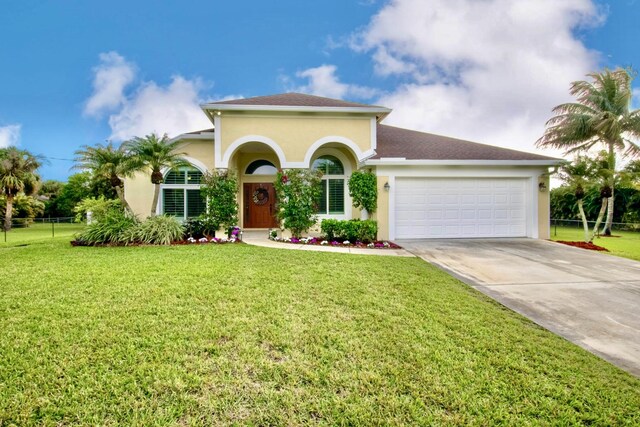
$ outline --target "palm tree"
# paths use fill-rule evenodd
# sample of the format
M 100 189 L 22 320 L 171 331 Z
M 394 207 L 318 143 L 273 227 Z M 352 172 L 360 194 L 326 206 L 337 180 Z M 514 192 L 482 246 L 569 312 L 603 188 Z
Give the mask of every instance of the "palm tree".
M 576 81 L 571 84 L 570 94 L 576 97 L 576 102 L 558 105 L 552 111 L 556 115 L 549 120 L 544 134 L 537 142 L 537 147 L 549 147 L 564 150 L 566 154 L 586 151 L 603 144 L 608 154 L 608 165 L 611 169 L 608 184 L 612 192 L 608 199 L 608 213 L 604 233 L 609 236 L 613 219 L 614 205 L 613 195 L 616 161 L 616 155 L 619 151 L 628 156 L 636 156 L 640 154 L 640 146 L 633 141 L 640 138 L 640 110 L 630 110 L 632 95 L 631 82 L 634 78 L 630 70 L 619 68 L 613 71 L 606 69 L 600 73 L 587 74 L 593 81 Z
M 577 202 L 578 208 L 584 231 L 584 242 L 590 242 L 590 236 L 588 223 L 584 209 L 584 205 L 585 187 L 588 185 L 595 174 L 594 165 L 588 158 L 582 156 L 578 156 L 573 162 L 566 161 L 560 166 L 558 171 L 560 179 L 566 183 L 574 192 Z
M 94 146 L 84 146 L 75 152 L 76 158 L 76 169 L 87 169 L 92 171 L 94 175 L 100 176 L 109 180 L 123 206 L 128 212 L 133 213 L 128 203 L 125 198 L 123 178 L 132 176 L 136 171 L 140 169 L 140 164 L 126 151 L 122 145 L 116 148 L 110 141 L 107 145 L 97 144 Z
M 41 166 L 41 161 L 39 157 L 35 156 L 27 151 L 18 149 L 14 147 L 10 147 L 5 149 L 0 149 L 0 194 L 6 195 L 6 206 L 3 230 L 8 231 L 11 229 L 11 225 L 14 199 L 20 192 L 29 195 L 35 194 L 40 178 L 35 171 Z
M 176 151 L 181 142 L 177 141 L 171 141 L 166 134 L 161 137 L 154 133 L 142 137 L 136 137 L 124 143 L 127 148 L 142 166 L 141 168 L 150 172 L 151 182 L 155 185 L 154 194 L 151 210 L 151 216 L 155 216 L 160 192 L 160 186 L 164 180 L 162 170 L 166 168 L 171 168 L 189 165 L 182 157 L 186 154 L 177 152 Z

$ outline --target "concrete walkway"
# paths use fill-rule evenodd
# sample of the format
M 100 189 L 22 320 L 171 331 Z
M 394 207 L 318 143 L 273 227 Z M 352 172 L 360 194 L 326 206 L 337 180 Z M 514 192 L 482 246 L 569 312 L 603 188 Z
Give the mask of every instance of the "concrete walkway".
M 438 266 L 506 306 L 526 316 L 538 324 L 640 377 L 640 262 L 541 240 L 527 239 L 479 239 L 475 240 L 428 240 L 398 241 L 400 245 L 429 262 Z
M 281 249 L 294 250 L 327 252 L 366 255 L 391 256 L 414 257 L 415 255 L 404 249 L 371 249 L 315 245 L 293 244 L 273 241 L 268 239 L 266 230 L 250 230 L 248 231 L 243 231 L 242 241 L 245 243 L 256 246 Z

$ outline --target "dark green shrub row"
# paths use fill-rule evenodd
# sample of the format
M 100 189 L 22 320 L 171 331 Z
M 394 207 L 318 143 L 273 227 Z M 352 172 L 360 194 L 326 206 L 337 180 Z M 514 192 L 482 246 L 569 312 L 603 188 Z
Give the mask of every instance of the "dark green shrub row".
M 376 220 L 360 220 L 358 219 L 346 220 L 324 219 L 321 224 L 321 232 L 325 235 L 327 240 L 336 240 L 334 239 L 348 240 L 352 242 L 360 241 L 366 243 L 375 241 L 377 237 L 378 226 Z

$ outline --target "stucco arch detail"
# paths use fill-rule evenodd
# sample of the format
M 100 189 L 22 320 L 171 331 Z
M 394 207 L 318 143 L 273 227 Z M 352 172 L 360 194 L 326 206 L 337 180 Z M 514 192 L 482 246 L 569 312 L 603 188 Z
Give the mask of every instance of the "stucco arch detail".
M 229 163 L 233 155 L 243 144 L 251 142 L 257 142 L 262 143 L 270 147 L 275 153 L 278 158 L 281 165 L 287 165 L 286 158 L 283 150 L 276 142 L 269 138 L 261 135 L 246 135 L 235 140 L 226 150 L 222 158 L 221 164 L 217 167 L 224 168 L 228 168 Z
M 310 167 L 311 163 L 311 159 L 313 158 L 315 152 L 325 145 L 331 143 L 338 143 L 344 145 L 349 148 L 356 158 L 357 161 L 362 161 L 365 159 L 365 155 L 358 146 L 351 140 L 347 138 L 340 136 L 328 136 L 320 139 L 315 142 L 310 146 L 305 155 L 304 163 L 306 167 Z

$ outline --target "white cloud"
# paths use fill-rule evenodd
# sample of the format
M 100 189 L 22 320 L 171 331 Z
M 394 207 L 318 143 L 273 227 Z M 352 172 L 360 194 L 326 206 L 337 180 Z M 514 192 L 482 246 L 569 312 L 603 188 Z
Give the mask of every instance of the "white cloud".
M 143 136 L 152 132 L 174 136 L 186 132 L 208 128 L 212 125 L 198 105 L 204 101 L 200 94 L 206 87 L 200 79 L 187 79 L 179 75 L 173 76 L 168 86 L 162 86 L 153 81 L 143 82 L 130 90 L 126 90 L 136 78 L 136 67 L 115 51 L 100 55 L 101 64 L 94 68 L 94 92 L 87 102 L 84 114 L 96 116 L 109 112 L 108 121 L 112 132 L 109 139 L 126 140 L 136 136 Z
M 8 147 L 12 145 L 17 145 L 20 137 L 21 128 L 21 124 L 12 124 L 4 126 L 0 126 L 0 148 L 4 148 Z
M 112 130 L 111 139 L 124 140 L 137 136 L 141 136 L 154 132 L 160 134 L 168 133 L 171 137 L 181 133 L 208 128 L 213 126 L 199 107 L 199 93 L 203 86 L 200 80 L 189 80 L 179 76 L 174 76 L 170 84 L 166 87 L 159 86 L 154 82 L 143 83 L 132 96 L 126 99 L 121 110 L 109 117 L 109 124 Z
M 403 81 L 389 93 L 383 95 L 375 102 L 395 109 L 385 123 L 531 151 L 541 134 L 554 106 L 570 99 L 568 92 L 571 81 L 585 79 L 585 74 L 598 69 L 598 53 L 589 50 L 575 34 L 575 29 L 601 23 L 603 18 L 592 0 L 392 0 L 373 17 L 367 26 L 352 38 L 351 48 L 372 55 L 376 73 L 382 76 L 398 75 Z
M 368 99 L 373 97 L 379 92 L 374 89 L 362 86 L 342 83 L 336 75 L 337 66 L 333 65 L 325 65 L 307 69 L 295 74 L 297 78 L 307 79 L 307 84 L 293 88 L 295 91 L 333 98 L 340 98 L 351 97 Z
M 112 111 L 122 105 L 126 101 L 124 93 L 125 88 L 133 82 L 136 72 L 135 66 L 125 60 L 126 59 L 114 51 L 106 53 L 99 54 L 100 65 L 94 67 L 93 93 L 86 103 L 84 110 L 84 114 L 89 116 L 100 117 L 104 112 Z

